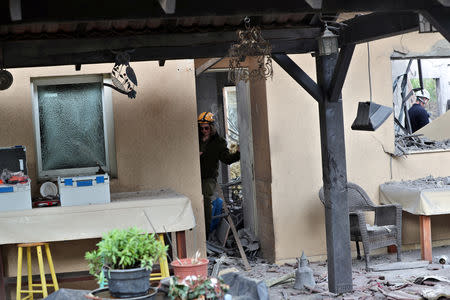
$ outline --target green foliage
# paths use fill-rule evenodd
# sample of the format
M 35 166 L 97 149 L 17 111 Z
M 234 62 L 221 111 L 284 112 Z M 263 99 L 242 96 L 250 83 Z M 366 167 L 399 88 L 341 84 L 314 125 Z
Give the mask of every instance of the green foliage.
M 187 300 L 194 299 L 222 299 L 230 287 L 224 283 L 222 279 L 210 278 L 192 276 L 180 281 L 178 278 L 170 278 L 170 286 L 168 295 L 172 300 L 175 299 Z
M 102 271 L 103 266 L 113 269 L 129 269 L 141 267 L 151 271 L 154 262 L 167 251 L 167 246 L 164 246 L 156 239 L 154 234 L 148 234 L 135 227 L 124 230 L 114 229 L 104 235 L 102 239 L 97 245 L 98 248 L 85 254 L 85 258 L 88 262 L 90 274 L 94 275 L 101 282 L 104 275 Z

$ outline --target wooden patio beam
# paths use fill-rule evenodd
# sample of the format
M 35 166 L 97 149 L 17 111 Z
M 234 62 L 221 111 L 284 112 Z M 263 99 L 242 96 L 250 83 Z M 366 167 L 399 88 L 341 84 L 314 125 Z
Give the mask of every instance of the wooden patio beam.
M 336 293 L 343 293 L 352 291 L 352 263 L 351 258 L 349 213 L 347 193 L 347 182 L 344 129 L 342 101 L 331 102 L 328 97 L 324 97 L 323 101 L 319 102 L 319 113 L 321 144 L 323 185 L 325 201 L 325 220 L 327 253 L 328 283 L 329 291 Z M 337 63 L 337 54 L 322 56 L 316 55 L 316 61 L 317 83 L 324 92 L 330 90 L 332 77 Z
M 381 12 L 379 13 L 373 13 L 356 17 L 347 21 L 340 34 L 340 44 L 342 45 L 356 43 L 361 43 L 389 37 L 413 31 L 418 30 L 419 26 L 418 16 L 416 12 Z
M 342 89 L 347 73 L 351 60 L 355 48 L 355 44 L 349 44 L 351 45 L 346 45 L 341 48 L 331 81 L 331 86 L 329 92 L 329 101 L 332 102 L 338 101 L 340 97 Z
M 434 27 L 450 42 L 450 8 L 448 7 L 442 7 L 438 8 L 430 8 L 422 12 L 421 12 Z
M 227 55 L 230 45 L 236 42 L 236 31 L 226 32 L 190 33 L 154 34 L 98 38 L 81 38 L 10 41 L 2 41 L 4 68 L 28 67 L 104 63 L 114 62 L 115 55 L 110 50 L 121 51 L 135 49 L 131 56 L 131 61 L 143 61 L 169 59 L 186 59 L 216 57 L 223 57 Z M 263 35 L 271 44 L 274 52 L 297 53 L 305 53 L 313 51 L 318 47 L 315 38 L 320 35 L 320 28 L 313 27 L 299 28 L 263 30 Z
M 212 58 L 210 59 L 200 66 L 195 70 L 196 76 L 198 76 L 216 64 L 221 60 L 223 59 L 223 57 L 219 57 L 217 58 Z
M 323 98 L 322 92 L 319 88 L 317 84 L 309 77 L 307 73 L 302 70 L 296 63 L 285 54 L 272 54 L 273 60 L 279 64 L 288 74 L 308 92 L 316 101 L 321 102 Z

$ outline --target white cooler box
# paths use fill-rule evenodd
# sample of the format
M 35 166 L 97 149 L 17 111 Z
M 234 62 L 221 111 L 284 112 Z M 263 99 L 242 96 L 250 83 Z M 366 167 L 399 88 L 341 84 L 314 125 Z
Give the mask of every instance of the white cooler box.
M 69 177 L 58 177 L 58 186 L 60 197 L 61 206 L 75 206 L 80 205 L 101 204 L 110 203 L 110 191 L 109 178 L 108 174 L 104 174 L 100 175 L 85 176 Z
M 28 179 L 27 183 L 11 184 L 0 184 L 0 211 L 23 210 L 32 208 L 31 187 L 31 180 Z M 26 157 L 26 148 L 23 146 L 15 146 L 11 147 L 0 147 L 0 175 L 4 169 L 6 169 L 12 172 L 18 172 L 20 171 L 27 175 Z
M 32 207 L 30 181 L 29 179 L 27 183 L 16 184 L 12 185 L 8 184 L 0 184 L 0 211 L 5 211 L 20 210 L 31 209 Z

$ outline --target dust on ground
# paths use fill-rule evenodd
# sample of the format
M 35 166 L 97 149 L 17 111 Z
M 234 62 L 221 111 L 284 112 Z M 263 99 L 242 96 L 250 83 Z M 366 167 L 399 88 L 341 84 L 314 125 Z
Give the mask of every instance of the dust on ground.
M 450 264 L 442 265 L 435 263 L 419 268 L 374 272 L 366 272 L 364 260 L 353 259 L 352 263 L 353 269 L 353 292 L 338 295 L 328 291 L 327 270 L 326 262 L 313 262 L 308 265 L 313 270 L 316 286 L 311 290 L 300 291 L 293 289 L 294 283 L 294 278 L 269 288 L 270 299 L 388 299 L 423 299 L 422 295 L 426 292 L 442 290 L 448 293 L 450 289 L 450 282 L 444 280 L 450 280 Z M 295 272 L 297 265 L 293 264 L 275 265 L 258 258 L 250 260 L 251 270 L 245 271 L 240 259 L 227 257 L 221 265 L 220 270 L 235 268 L 248 277 L 268 283 L 272 282 L 276 279 Z M 397 254 L 371 255 L 370 266 L 397 262 Z M 402 262 L 415 262 L 420 261 L 420 250 L 402 252 Z M 450 246 L 433 248 L 433 257 L 445 255 L 450 258 Z M 433 275 L 438 281 L 426 278 Z

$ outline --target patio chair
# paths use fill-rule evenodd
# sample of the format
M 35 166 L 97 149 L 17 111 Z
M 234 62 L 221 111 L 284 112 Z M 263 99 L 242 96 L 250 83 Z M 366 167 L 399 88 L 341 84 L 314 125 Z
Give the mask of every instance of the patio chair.
M 361 259 L 359 244 L 360 240 L 363 244 L 366 270 L 369 270 L 369 255 L 372 250 L 393 245 L 397 246 L 397 260 L 401 262 L 401 243 L 402 221 L 402 209 L 400 205 L 393 204 L 385 205 L 375 205 L 364 190 L 359 186 L 353 183 L 347 182 L 348 201 L 350 216 L 350 233 L 351 241 L 355 241 L 357 252 L 357 258 Z M 374 226 L 367 224 L 364 214 L 369 211 L 375 211 Z M 324 205 L 324 192 L 322 187 L 319 192 L 319 197 Z

